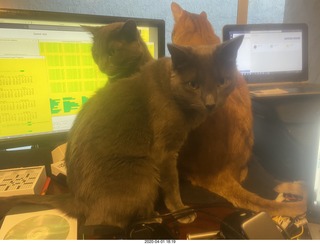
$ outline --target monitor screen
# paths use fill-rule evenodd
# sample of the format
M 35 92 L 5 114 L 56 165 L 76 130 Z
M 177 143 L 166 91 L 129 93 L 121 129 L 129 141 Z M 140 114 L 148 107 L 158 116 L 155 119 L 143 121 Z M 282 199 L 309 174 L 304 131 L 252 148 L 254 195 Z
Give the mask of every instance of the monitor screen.
M 240 72 L 244 75 L 278 72 L 301 72 L 302 68 L 302 31 L 296 31 L 265 30 L 267 31 L 255 31 L 240 33 L 233 33 L 232 39 L 242 34 L 245 36 L 242 44 L 238 51 L 237 66 Z
M 126 20 L 129 18 L 64 13 L 42 12 L 36 11 L 0 9 L 0 140 L 0 150 L 6 150 L 13 147 L 21 147 L 53 140 L 57 137 L 65 137 L 82 105 L 100 88 L 105 85 L 108 79 L 106 75 L 100 72 L 91 55 L 92 37 L 90 33 L 83 29 L 80 25 L 92 25 L 97 26 Z M 143 39 L 147 44 L 149 50 L 155 59 L 165 55 L 165 25 L 163 20 L 130 18 L 136 21 L 139 30 Z
M 308 26 L 302 23 L 290 24 L 278 23 L 280 24 L 259 24 L 237 25 L 225 25 L 223 31 L 223 40 L 226 41 L 241 35 L 245 35 L 243 41 L 238 51 L 237 60 L 237 66 L 239 71 L 249 83 L 275 81 L 302 81 L 308 79 Z

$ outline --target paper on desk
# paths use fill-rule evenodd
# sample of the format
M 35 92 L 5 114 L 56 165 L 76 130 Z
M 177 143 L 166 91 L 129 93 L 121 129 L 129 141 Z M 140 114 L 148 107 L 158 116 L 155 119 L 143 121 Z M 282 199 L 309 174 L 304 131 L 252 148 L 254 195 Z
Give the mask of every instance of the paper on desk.
M 283 89 L 278 88 L 274 88 L 272 89 L 267 89 L 255 91 L 252 91 L 252 93 L 259 94 L 284 94 L 288 93 L 288 91 Z

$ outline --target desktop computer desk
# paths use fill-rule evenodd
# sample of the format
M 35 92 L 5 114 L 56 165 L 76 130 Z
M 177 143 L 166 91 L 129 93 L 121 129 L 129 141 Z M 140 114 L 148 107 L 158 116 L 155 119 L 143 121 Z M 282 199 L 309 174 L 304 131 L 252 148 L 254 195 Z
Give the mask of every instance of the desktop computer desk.
M 203 188 L 192 186 L 188 181 L 181 181 L 180 185 L 180 189 L 182 200 L 191 210 L 196 213 L 197 217 L 194 222 L 187 224 L 180 224 L 173 215 L 169 212 L 160 200 L 156 205 L 156 209 L 162 217 L 162 224 L 149 223 L 147 224 L 143 223 L 131 229 L 126 231 L 125 235 L 122 233 L 115 235 L 113 233 L 106 235 L 106 230 L 103 226 L 85 227 L 79 223 L 78 234 L 78 239 L 165 239 L 174 239 L 178 240 L 193 239 L 204 239 L 208 240 L 215 239 L 239 239 L 247 237 L 232 234 L 228 232 L 228 236 L 222 237 L 219 232 L 223 227 L 226 232 L 226 226 L 230 226 L 241 233 L 241 221 L 244 219 L 239 219 L 246 211 L 235 208 L 227 201 L 221 197 Z M 56 178 L 52 175 L 48 174 L 51 179 L 50 183 L 46 191 L 46 195 L 59 195 L 70 192 L 67 186 L 60 178 Z M 306 239 L 311 239 L 306 231 L 301 238 Z M 128 232 L 132 235 L 128 237 Z
M 161 224 L 150 223 L 135 225 L 127 230 L 125 234 L 121 233 L 109 234 L 109 228 L 104 229 L 104 226 L 84 227 L 79 225 L 78 232 L 78 239 L 131 239 L 174 240 L 192 240 L 239 239 L 247 239 L 241 228 L 241 222 L 247 219 L 241 216 L 246 213 L 249 218 L 252 212 L 235 208 L 229 202 L 217 195 L 201 188 L 192 186 L 189 182 L 181 182 L 180 186 L 181 190 L 181 196 L 184 203 L 194 210 L 197 216 L 193 223 L 185 224 L 180 223 L 169 213 L 161 202 L 156 205 L 156 209 L 163 218 Z M 61 194 L 69 192 L 66 185 L 52 179 L 47 194 Z M 309 232 L 305 229 L 303 235 L 298 239 L 311 239 Z M 264 223 L 257 222 L 256 229 L 265 229 Z M 221 229 L 225 234 L 221 235 Z M 229 228 L 233 229 L 230 233 Z
M 317 152 L 318 137 L 320 122 L 320 95 L 300 95 L 302 96 L 279 97 L 252 98 L 252 107 L 254 122 L 254 142 L 253 153 L 260 158 L 263 165 L 271 174 L 280 180 L 302 180 L 307 181 L 313 178 L 314 168 L 302 162 L 313 161 L 309 157 Z
M 310 98 L 288 99 L 274 99 L 270 100 L 266 99 L 258 100 L 253 99 L 253 112 L 255 120 L 255 137 L 256 141 L 254 151 L 262 156 L 269 155 L 273 156 L 264 166 L 274 173 L 287 178 L 296 178 L 303 172 L 299 172 L 299 157 L 293 156 L 297 151 L 290 148 L 291 143 L 286 143 L 284 133 L 276 134 L 280 131 L 286 129 L 286 132 L 294 133 L 297 123 L 301 127 L 311 130 L 310 123 L 318 115 L 319 97 L 308 97 Z M 224 219 L 237 211 L 229 202 L 213 193 L 201 188 L 191 186 L 189 182 L 182 182 L 181 187 L 181 194 L 183 202 L 187 205 L 191 207 L 196 211 L 197 217 L 193 223 L 187 224 L 182 224 L 176 221 L 167 211 L 163 204 L 159 203 L 159 212 L 165 216 L 162 227 L 169 231 L 172 239 L 194 239 L 198 238 L 209 239 L 217 239 L 216 235 L 219 230 Z M 24 165 L 15 165 L 11 163 L 22 162 L 16 159 L 20 158 L 34 162 L 39 166 L 44 160 L 47 165 L 52 161 L 50 152 L 55 148 L 51 147 L 43 151 L 35 151 L 34 156 L 26 155 L 22 151 L 20 156 L 16 152 L 9 155 L 5 155 L 8 159 L 8 165 L 12 167 L 21 167 Z M 66 193 L 69 191 L 66 185 L 53 178 L 52 179 L 46 194 L 55 195 Z M 289 162 L 285 160 L 282 166 L 280 162 L 282 158 L 275 157 L 288 156 L 292 157 L 291 165 L 285 164 Z M 274 149 L 272 142 L 274 141 L 281 142 L 284 149 L 280 147 Z M 309 239 L 308 233 L 306 233 L 305 239 Z M 4 158 L 1 151 L 0 158 Z M 287 151 L 292 154 L 286 155 Z M 277 138 L 273 140 L 270 136 Z M 292 123 L 290 120 L 296 120 Z M 291 170 L 282 170 L 285 168 Z M 277 163 L 270 163 L 272 161 Z
M 220 224 L 223 219 L 230 214 L 237 210 L 232 205 L 222 198 L 201 188 L 191 186 L 191 184 L 187 182 L 182 182 L 181 185 L 183 203 L 194 208 L 197 215 L 196 219 L 193 223 L 187 224 L 181 224 L 172 216 L 168 212 L 164 206 L 163 203 L 159 202 L 156 207 L 160 214 L 164 215 L 163 221 L 161 225 L 161 230 L 154 230 L 159 232 L 160 237 L 164 235 L 160 233 L 166 230 L 171 237 L 170 239 L 180 239 L 182 240 L 203 238 L 208 240 L 217 238 L 216 234 L 220 229 Z M 59 180 L 52 178 L 46 194 L 53 195 L 63 194 L 69 192 L 67 186 Z M 102 239 L 105 237 L 103 236 L 88 236 L 87 239 Z M 162 238 L 156 238 L 159 233 L 154 233 L 154 237 L 150 239 L 164 239 Z M 138 237 L 143 239 L 143 235 Z

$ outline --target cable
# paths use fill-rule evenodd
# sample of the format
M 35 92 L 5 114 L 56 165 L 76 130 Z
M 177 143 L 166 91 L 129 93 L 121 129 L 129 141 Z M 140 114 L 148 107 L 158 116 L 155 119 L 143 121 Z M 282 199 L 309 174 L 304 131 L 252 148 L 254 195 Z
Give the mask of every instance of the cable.
M 294 239 L 298 239 L 299 237 L 303 235 L 304 231 L 304 226 L 301 226 L 301 232 L 295 236 L 291 237 L 292 241 Z
M 304 229 L 302 229 L 301 233 L 297 234 L 296 235 L 292 237 L 292 234 L 290 230 L 291 229 L 294 227 L 295 231 L 299 228 L 303 228 L 303 225 L 300 224 L 300 226 L 297 225 L 297 221 L 301 221 L 300 217 L 303 216 L 303 215 L 293 218 L 281 216 L 276 216 L 272 218 L 276 223 L 278 227 L 282 230 L 285 235 L 286 235 L 287 239 L 295 239 L 299 237 L 304 233 Z M 290 223 L 285 223 L 288 222 Z
M 183 209 L 158 215 L 148 219 L 140 219 L 142 220 L 136 222 L 132 225 L 131 225 L 130 229 L 133 229 L 135 226 L 140 225 L 146 223 L 158 223 L 160 222 L 156 220 L 160 218 L 163 220 L 166 219 L 166 224 L 170 224 L 171 223 L 176 222 L 181 218 L 183 218 L 191 214 L 196 214 L 197 212 L 202 213 L 203 213 L 210 216 L 219 222 L 220 226 L 223 224 L 230 230 L 232 230 L 239 238 L 240 239 L 245 239 L 245 238 L 239 231 L 235 229 L 218 216 L 208 211 L 203 210 L 206 209 L 215 207 L 216 208 L 220 207 L 237 210 L 238 211 L 243 211 L 244 209 L 239 208 L 235 207 L 232 205 L 227 205 L 227 207 L 225 203 L 213 203 L 209 204 L 203 204 L 201 205 L 188 207 Z M 172 217 L 171 221 L 168 220 L 169 217 Z M 224 239 L 226 238 L 223 235 Z

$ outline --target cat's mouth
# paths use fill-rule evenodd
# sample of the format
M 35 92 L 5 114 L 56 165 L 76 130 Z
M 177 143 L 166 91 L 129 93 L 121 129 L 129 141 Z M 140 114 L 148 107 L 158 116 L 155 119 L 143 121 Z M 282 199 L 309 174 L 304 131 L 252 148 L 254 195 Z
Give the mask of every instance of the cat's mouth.
M 118 71 L 120 70 L 117 70 L 115 66 L 109 65 L 110 66 L 102 65 L 100 66 L 99 67 L 101 72 L 105 73 L 105 75 L 106 73 L 109 79 L 112 78 L 120 77 L 121 76 L 121 72 Z
M 216 109 L 216 105 L 214 104 L 210 104 L 205 106 L 208 112 L 211 113 L 215 111 Z
M 124 65 L 118 64 L 120 65 L 101 65 L 100 67 L 100 71 L 108 75 L 109 78 L 116 78 L 125 77 L 136 69 L 136 65 Z

